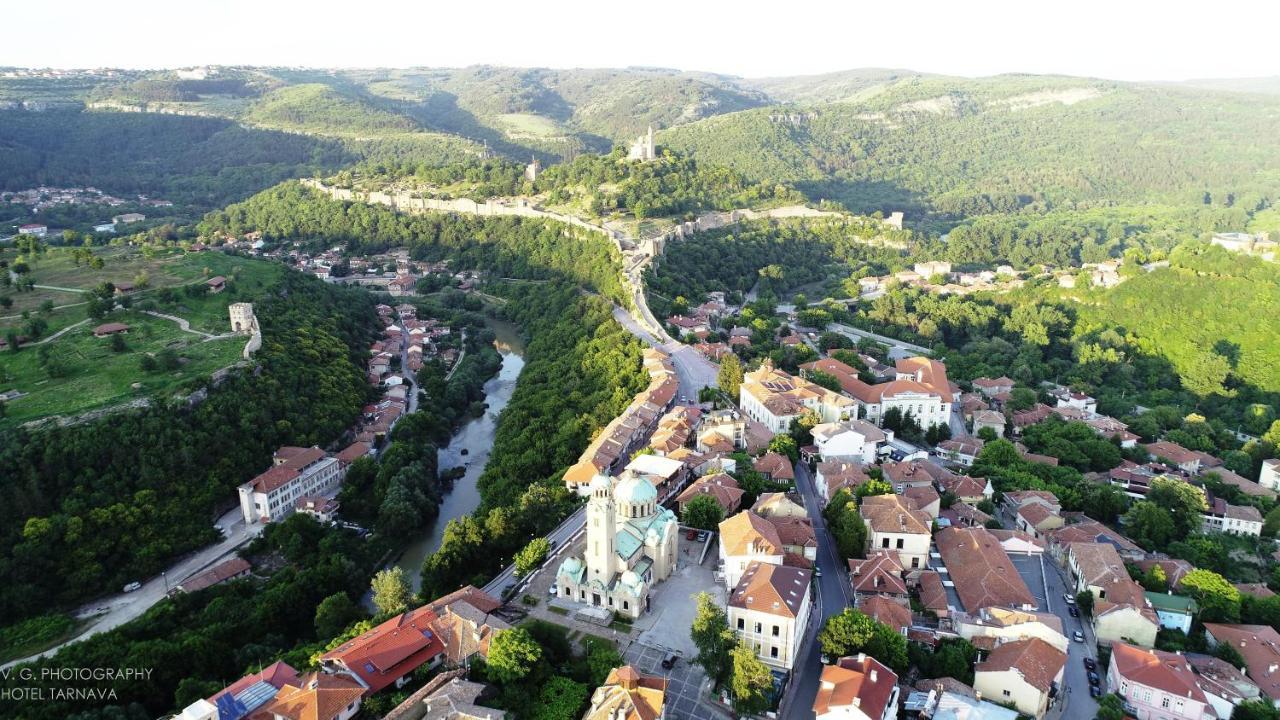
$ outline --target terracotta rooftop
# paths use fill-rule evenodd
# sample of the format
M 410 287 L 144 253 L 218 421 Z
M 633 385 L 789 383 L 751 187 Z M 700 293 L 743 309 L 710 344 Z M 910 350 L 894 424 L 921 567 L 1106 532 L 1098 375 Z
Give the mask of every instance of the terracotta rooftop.
M 444 652 L 443 644 L 431 628 L 438 615 L 428 607 L 421 607 L 396 616 L 355 638 L 324 654 L 321 658 L 322 662 L 340 661 L 346 668 L 360 677 L 372 694 L 392 684 L 401 677 Z
M 771 476 L 775 480 L 794 480 L 795 476 L 793 467 L 790 459 L 775 452 L 769 452 L 754 460 L 753 467 L 757 471 Z
M 1112 646 L 1111 662 L 1115 664 L 1116 671 L 1128 681 L 1161 690 L 1172 695 L 1204 703 L 1207 699 L 1198 684 L 1196 676 L 1186 659 L 1180 654 L 1138 647 L 1122 642 L 1115 642 Z
M 901 576 L 904 568 L 896 552 L 876 550 L 863 559 L 848 559 L 848 564 L 851 584 L 856 593 L 883 593 L 906 596 L 909 592 Z
M 892 696 L 898 679 L 895 673 L 875 659 L 864 654 L 853 657 L 840 658 L 834 665 L 824 666 L 813 708 L 814 714 L 821 716 L 835 709 L 854 706 L 867 717 L 879 720 L 885 713 L 887 705 Z
M 774 555 L 783 553 L 783 544 L 774 525 L 768 520 L 748 511 L 743 511 L 719 523 L 720 541 L 727 556 L 738 556 L 752 554 L 763 554 Z
M 655 720 L 663 716 L 667 683 L 665 678 L 640 673 L 633 667 L 628 665 L 611 670 L 604 683 L 594 691 L 589 708 L 582 720 Z
M 912 501 L 897 495 L 881 495 L 864 497 L 858 510 L 873 531 L 881 533 L 916 534 L 930 535 L 931 518 L 925 513 L 917 509 Z
M 875 595 L 864 599 L 858 604 L 858 609 L 865 614 L 899 632 L 910 628 L 912 624 L 912 614 L 910 608 L 889 598 L 879 595 Z
M 346 676 L 312 672 L 300 677 L 296 684 L 290 683 L 281 688 L 276 696 L 250 716 L 252 720 L 261 720 L 285 718 L 289 720 L 333 720 L 343 714 L 349 705 L 357 701 L 364 693 L 364 689 L 360 684 Z
M 1031 638 L 1001 644 L 992 651 L 985 662 L 978 663 L 974 669 L 978 672 L 1016 670 L 1027 683 L 1043 692 L 1048 692 L 1058 675 L 1063 670 L 1068 656 L 1040 638 Z
M 997 538 L 983 527 L 961 528 L 952 527 L 940 531 L 934 540 L 965 610 L 973 614 L 988 606 L 1019 607 L 1036 607 L 1035 600 Z
M 796 617 L 807 597 L 811 574 L 807 569 L 752 562 L 748 566 L 739 582 L 730 595 L 729 606 L 786 617 Z
M 1237 650 L 1245 660 L 1247 673 L 1263 694 L 1274 701 L 1280 700 L 1280 633 L 1270 626 L 1257 625 L 1204 623 L 1205 630 L 1218 642 L 1229 644 Z

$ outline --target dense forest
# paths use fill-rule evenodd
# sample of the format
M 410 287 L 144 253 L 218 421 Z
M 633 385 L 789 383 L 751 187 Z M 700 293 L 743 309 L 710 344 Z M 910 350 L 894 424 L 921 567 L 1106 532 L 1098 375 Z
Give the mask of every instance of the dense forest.
M 481 268 L 497 276 L 527 279 L 566 279 L 590 287 L 619 303 L 630 303 L 620 279 L 620 257 L 614 245 L 600 235 L 566 227 L 561 223 L 512 217 L 483 217 L 471 215 L 404 215 L 382 206 L 334 201 L 297 183 L 287 183 L 210 215 L 198 225 L 201 235 L 224 233 L 238 235 L 251 230 L 261 231 L 269 239 L 323 239 L 327 242 L 343 242 L 352 254 L 376 253 L 392 247 L 407 247 L 415 260 L 449 260 L 453 268 Z
M 342 436 L 368 398 L 361 349 L 367 347 L 377 323 L 371 298 L 362 291 L 341 289 L 289 272 L 266 293 L 252 298 L 265 340 L 251 367 L 233 373 L 194 407 L 157 397 L 149 409 L 126 412 L 78 425 L 31 431 L 16 429 L 0 435 L 0 501 L 0 575 L 7 579 L 0 591 L 0 616 L 13 620 L 67 606 L 156 573 L 175 556 L 215 541 L 214 513 L 232 503 L 235 487 L 269 466 L 271 454 L 279 445 L 326 445 Z
M 732 167 L 758 180 L 794 182 L 812 197 L 840 200 L 855 211 L 892 210 L 937 213 L 952 218 L 1033 208 L 1039 211 L 1128 201 L 1214 204 L 1252 208 L 1280 193 L 1280 181 L 1271 170 L 1278 150 L 1273 115 L 1278 101 L 1257 96 L 1066 78 L 1005 76 L 981 79 L 911 78 L 892 83 L 856 101 L 813 105 L 786 113 L 770 108 L 718 116 L 663 132 L 660 141 L 706 162 Z

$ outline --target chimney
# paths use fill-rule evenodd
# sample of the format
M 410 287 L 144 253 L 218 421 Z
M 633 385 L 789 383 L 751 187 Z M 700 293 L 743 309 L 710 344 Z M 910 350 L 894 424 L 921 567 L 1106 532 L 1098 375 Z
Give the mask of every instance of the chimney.
M 975 691 L 975 697 L 980 703 L 982 699 L 982 695 L 981 691 Z
M 877 670 L 873 668 L 869 674 L 869 678 L 872 683 L 877 682 L 878 675 Z
M 861 664 L 865 663 L 867 657 L 865 653 L 861 652 L 857 655 L 857 663 Z

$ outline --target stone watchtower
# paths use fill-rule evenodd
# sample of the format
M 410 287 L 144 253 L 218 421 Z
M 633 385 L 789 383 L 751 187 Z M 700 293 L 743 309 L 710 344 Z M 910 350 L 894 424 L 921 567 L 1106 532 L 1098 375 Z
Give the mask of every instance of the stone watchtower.
M 254 314 L 252 303 L 231 303 L 228 308 L 232 332 L 246 334 L 252 334 L 258 329 L 256 317 Z

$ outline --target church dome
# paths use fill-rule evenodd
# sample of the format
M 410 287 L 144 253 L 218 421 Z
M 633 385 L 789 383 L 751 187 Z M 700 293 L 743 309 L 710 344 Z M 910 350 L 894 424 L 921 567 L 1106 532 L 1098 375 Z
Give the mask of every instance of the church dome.
M 632 570 L 628 570 L 622 574 L 621 580 L 622 584 L 630 588 L 636 588 L 641 584 L 641 580 L 638 574 Z
M 575 576 L 579 574 L 583 568 L 582 561 L 575 557 L 568 557 L 562 564 L 560 570 L 560 574 L 571 576 Z
M 657 499 L 657 492 L 655 487 L 647 480 L 632 473 L 620 482 L 616 487 L 614 491 L 615 500 L 619 503 L 634 505 L 640 505 L 648 503 L 655 503 Z

